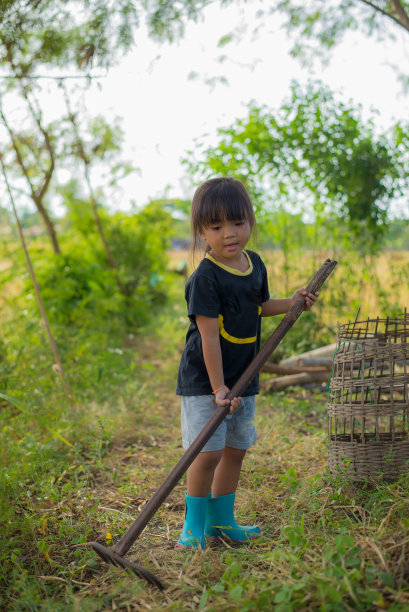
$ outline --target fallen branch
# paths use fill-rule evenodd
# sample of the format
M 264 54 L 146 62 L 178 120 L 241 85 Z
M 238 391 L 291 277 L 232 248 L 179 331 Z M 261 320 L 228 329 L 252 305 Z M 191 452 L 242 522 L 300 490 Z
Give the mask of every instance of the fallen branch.
M 286 366 L 304 368 L 304 366 L 332 366 L 332 362 L 337 345 L 335 342 L 334 344 L 327 345 L 301 354 L 295 355 L 281 361 L 279 366 L 288 367 Z
M 284 389 L 290 386 L 300 386 L 308 384 L 327 382 L 330 373 L 326 370 L 319 372 L 303 372 L 275 378 L 263 383 L 263 391 L 272 392 Z
M 286 375 L 296 374 L 300 373 L 331 372 L 331 364 L 326 365 L 306 366 L 295 367 L 289 366 L 284 366 L 280 364 L 275 364 L 268 362 L 262 366 L 261 372 L 276 374 L 283 376 Z

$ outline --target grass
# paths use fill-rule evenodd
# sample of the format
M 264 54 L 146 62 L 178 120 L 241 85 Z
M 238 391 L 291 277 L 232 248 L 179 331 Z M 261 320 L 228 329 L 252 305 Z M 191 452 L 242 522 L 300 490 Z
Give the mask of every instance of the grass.
M 409 542 L 407 482 L 358 485 L 329 474 L 326 467 L 326 395 L 300 389 L 259 398 L 257 425 L 259 440 L 247 457 L 238 492 L 238 514 L 241 521 L 256 522 L 264 529 L 261 537 L 245 546 L 213 545 L 203 552 L 188 552 L 174 548 L 183 520 L 184 482 L 178 485 L 129 552 L 128 558 L 150 569 L 167 585 L 162 594 L 134 577 L 100 563 L 87 544 L 94 540 L 110 545 L 129 527 L 141 508 L 181 455 L 178 400 L 173 394 L 173 376 L 176 360 L 169 360 L 152 387 L 152 367 L 163 362 L 153 343 L 139 357 L 139 392 L 125 401 L 119 396 L 104 405 L 88 405 L 87 421 L 101 424 L 93 440 L 88 437 L 88 446 L 77 444 L 73 450 L 54 439 L 44 440 L 43 449 L 35 445 L 32 464 L 42 471 L 23 475 L 20 486 L 13 475 L 15 510 L 10 509 L 9 540 L 2 555 L 3 577 L 2 606 L 8 610 L 241 610 L 408 610 L 409 590 L 406 551 Z
M 260 399 L 257 419 L 259 442 L 248 455 L 238 493 L 238 514 L 242 521 L 256 522 L 264 529 L 261 537 L 245 546 L 213 545 L 203 552 L 187 552 L 174 547 L 183 521 L 183 483 L 178 485 L 130 551 L 127 557 L 155 572 L 168 588 L 161 594 L 134 577 L 100 563 L 86 544 L 95 539 L 109 545 L 127 529 L 143 505 L 181 454 L 177 420 L 178 404 L 167 385 L 162 384 L 152 393 L 146 390 L 139 399 L 143 414 L 117 404 L 122 423 L 104 444 L 84 450 L 69 462 L 61 461 L 45 480 L 22 492 L 15 512 L 19 520 L 14 526 L 14 543 L 2 560 L 10 580 L 7 592 L 3 591 L 3 606 L 9 610 L 145 610 L 149 609 L 256 610 L 339 610 L 408 609 L 409 597 L 406 549 L 408 544 L 407 483 L 358 485 L 330 475 L 326 470 L 325 395 L 300 391 Z
M 247 455 L 237 496 L 238 519 L 242 521 L 262 527 L 262 536 L 244 546 L 210 545 L 204 552 L 179 550 L 174 546 L 183 522 L 184 480 L 179 483 L 126 556 L 154 572 L 167 585 L 164 593 L 151 589 L 145 582 L 101 562 L 88 546 L 94 539 L 109 546 L 122 535 L 184 451 L 180 442 L 178 398 L 174 394 L 176 371 L 186 328 L 185 307 L 181 301 L 183 277 L 176 277 L 169 307 L 136 335 L 127 335 L 105 345 L 101 334 L 90 348 L 84 339 L 80 355 L 65 350 L 69 376 L 77 383 L 76 408 L 73 414 L 64 403 L 57 379 L 50 380 L 48 358 L 39 359 L 46 351 L 40 342 L 34 354 L 24 353 L 24 362 L 14 368 L 7 361 L 8 393 L 23 402 L 28 414 L 6 400 L 1 403 L 1 437 L 0 506 L 2 526 L 0 608 L 10 611 L 189 610 L 217 611 L 274 610 L 280 611 L 409 610 L 409 574 L 406 555 L 409 544 L 408 478 L 392 483 L 353 483 L 341 475 L 330 474 L 327 469 L 326 392 L 298 389 L 269 395 L 262 393 L 257 401 L 257 443 Z M 283 343 L 295 346 L 297 331 L 295 327 Z M 50 429 L 61 433 L 70 445 L 54 435 Z

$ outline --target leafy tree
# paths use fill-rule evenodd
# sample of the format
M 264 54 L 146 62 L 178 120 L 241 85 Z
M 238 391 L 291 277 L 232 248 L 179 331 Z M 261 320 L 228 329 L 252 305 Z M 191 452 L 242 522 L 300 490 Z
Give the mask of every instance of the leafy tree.
M 196 20 L 204 8 L 209 4 L 211 0 L 178 0 L 171 2 L 167 0 L 95 0 L 91 3 L 80 0 L 0 0 L 0 8 L 1 42 L 12 50 L 19 60 L 24 58 L 26 66 L 26 76 L 33 73 L 33 67 L 40 65 L 76 66 L 82 69 L 98 66 L 109 67 L 115 62 L 120 54 L 130 49 L 135 42 L 136 34 L 142 14 L 151 36 L 161 39 L 171 40 L 182 35 L 185 21 L 189 19 Z M 220 0 L 221 6 L 231 0 Z
M 334 0 L 329 2 L 321 0 L 313 0 L 307 3 L 300 0 L 281 0 L 271 11 L 277 11 L 284 15 L 286 20 L 285 25 L 288 31 L 295 34 L 296 41 L 292 49 L 292 54 L 303 59 L 306 63 L 311 59 L 311 55 L 318 55 L 324 58 L 327 51 L 339 43 L 346 32 L 353 30 L 359 30 L 368 35 L 375 35 L 380 39 L 387 37 L 394 38 L 395 34 L 399 30 L 409 34 L 409 2 L 397 0 Z M 387 24 L 393 24 L 395 28 L 388 28 Z M 315 45 L 313 41 L 318 41 L 319 45 Z
M 59 253 L 60 249 L 54 225 L 47 208 L 46 200 L 56 167 L 56 133 L 43 118 L 37 95 L 40 89 L 37 79 L 40 67 L 64 66 L 85 69 L 95 65 L 108 67 L 116 58 L 119 52 L 128 49 L 133 41 L 132 32 L 138 22 L 136 8 L 130 0 L 120 0 L 115 2 L 99 0 L 90 4 L 81 2 L 60 0 L 37 0 L 33 2 L 15 1 L 3 2 L 0 33 L 0 65 L 4 71 L 0 95 L 1 117 L 8 133 L 10 144 L 5 166 L 6 171 L 16 165 L 29 186 L 29 194 L 43 220 L 53 246 L 54 252 Z M 23 131 L 12 126 L 6 115 L 4 99 L 9 92 L 17 93 L 24 101 L 27 114 L 24 121 L 31 120 L 31 124 Z M 14 151 L 14 159 L 9 155 Z
M 110 66 L 117 59 L 118 54 L 129 49 L 134 40 L 133 33 L 139 23 L 138 10 L 133 0 L 96 0 L 91 3 L 85 3 L 79 0 L 33 0 L 10 0 L 5 2 L 0 23 L 2 25 L 0 38 L 2 57 L 8 54 L 21 69 L 20 78 L 34 75 L 39 66 L 51 65 L 87 68 L 94 66 Z
M 22 86 L 23 94 L 35 124 L 34 131 L 21 128 L 17 131 L 9 122 L 0 99 L 0 117 L 9 136 L 10 142 L 7 153 L 14 152 L 14 160 L 9 161 L 9 166 L 16 167 L 23 176 L 28 187 L 30 197 L 35 205 L 40 216 L 43 221 L 53 247 L 54 253 L 60 253 L 60 248 L 54 224 L 47 209 L 46 200 L 55 168 L 55 144 L 51 126 L 44 125 L 40 109 L 34 107 L 27 92 L 27 86 Z M 4 172 L 7 172 L 7 162 L 4 160 Z
M 211 0 L 153 0 L 149 2 L 129 0 L 96 0 L 91 3 L 84 3 L 80 0 L 0 0 L 0 24 L 2 28 L 2 38 L 27 57 L 31 55 L 31 61 L 27 61 L 27 71 L 30 72 L 30 64 L 41 62 L 45 64 L 75 65 L 81 68 L 112 65 L 119 53 L 128 50 L 135 41 L 135 36 L 142 13 L 151 36 L 160 39 L 172 40 L 183 35 L 185 22 L 190 19 L 196 21 L 207 6 L 211 4 Z M 341 40 L 346 31 L 361 29 L 365 34 L 394 37 L 393 30 L 387 30 L 386 24 L 391 23 L 405 32 L 409 32 L 409 2 L 400 0 L 333 0 L 329 2 L 314 0 L 307 2 L 300 0 L 281 0 L 261 14 L 264 20 L 268 14 L 279 12 L 285 16 L 288 32 L 297 32 L 297 41 L 292 49 L 295 55 L 305 55 L 307 44 L 301 39 L 318 40 L 320 44 L 313 52 L 323 54 Z M 231 4 L 234 0 L 219 0 L 219 6 Z
M 96 193 L 91 179 L 92 163 L 93 159 L 98 158 L 104 158 L 108 152 L 115 151 L 116 154 L 120 147 L 115 137 L 118 133 L 118 130 L 113 130 L 101 119 L 94 121 L 92 126 L 91 133 L 93 137 L 92 147 L 87 146 L 81 134 L 77 116 L 72 112 L 70 100 L 67 89 L 62 82 L 68 114 L 68 120 L 71 128 L 73 139 L 72 144 L 72 148 L 74 156 L 81 161 L 97 230 L 106 255 L 107 261 L 110 267 L 114 269 L 118 285 L 123 294 L 127 296 L 127 290 L 120 277 L 115 259 L 107 240 L 106 235 L 99 211 L 99 207 Z M 123 136 L 121 131 L 120 138 Z
M 17 169 L 17 173 L 23 176 L 28 186 L 28 194 L 40 214 L 51 240 L 55 253 L 60 253 L 60 248 L 53 221 L 47 207 L 47 202 L 55 173 L 57 153 L 55 149 L 57 140 L 61 139 L 61 131 L 56 132 L 56 126 L 47 125 L 38 102 L 38 94 L 41 90 L 40 77 L 56 78 L 59 85 L 68 77 L 80 77 L 85 72 L 91 80 L 93 68 L 110 68 L 121 55 L 131 48 L 134 43 L 141 16 L 145 16 L 151 34 L 161 38 L 172 39 L 182 28 L 185 18 L 194 17 L 206 3 L 189 0 L 171 3 L 160 0 L 149 2 L 129 0 L 96 0 L 90 3 L 77 0 L 1 0 L 0 5 L 0 66 L 3 71 L 0 87 L 0 108 L 2 121 L 7 130 L 9 145 L 4 151 L 8 155 L 4 158 L 5 170 Z M 93 149 L 91 156 L 81 145 L 82 141 L 77 128 L 78 118 L 69 112 L 72 129 L 76 135 L 76 153 L 81 156 L 84 166 L 84 172 L 94 210 L 94 214 L 110 266 L 116 268 L 99 219 L 95 193 L 89 177 L 91 158 L 99 153 Z M 27 111 L 24 130 L 16 128 L 9 119 L 5 98 L 11 92 L 23 99 Z M 69 75 L 54 74 L 56 68 L 67 68 L 73 73 Z M 72 86 L 65 99 L 74 96 Z M 46 68 L 46 74 L 40 72 Z
M 347 108 L 343 103 L 337 103 L 329 90 L 323 88 L 316 90 L 310 86 L 304 95 L 298 86 L 293 86 L 291 102 L 283 107 L 286 126 L 282 130 L 287 149 L 286 160 L 288 169 L 297 175 L 315 195 L 319 203 L 337 206 L 342 217 L 349 225 L 355 235 L 365 234 L 365 241 L 371 236 L 375 241 L 384 230 L 387 219 L 388 205 L 398 190 L 399 166 L 399 156 L 395 144 L 389 141 L 386 136 L 377 136 L 371 122 L 363 122 L 356 109 Z
M 322 86 L 309 86 L 305 92 L 294 83 L 291 98 L 275 113 L 265 108 L 251 107 L 247 119 L 238 121 L 231 127 L 219 130 L 220 140 L 218 145 L 205 151 L 203 159 L 196 161 L 192 158 L 187 162 L 191 172 L 198 174 L 197 180 L 215 173 L 232 174 L 241 178 L 251 191 L 261 219 L 272 210 L 279 208 L 314 211 L 316 218 L 333 212 L 348 226 L 349 230 L 367 246 L 374 248 L 385 228 L 388 207 L 392 198 L 408 186 L 396 141 L 383 135 L 376 135 L 372 124 L 361 119 L 358 110 L 337 102 L 331 92 Z

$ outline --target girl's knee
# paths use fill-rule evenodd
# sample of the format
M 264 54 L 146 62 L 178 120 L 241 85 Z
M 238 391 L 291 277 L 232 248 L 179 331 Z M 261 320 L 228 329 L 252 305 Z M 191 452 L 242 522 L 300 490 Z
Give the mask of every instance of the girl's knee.
M 199 454 L 196 460 L 200 464 L 201 468 L 207 471 L 211 471 L 215 469 L 219 462 L 222 456 L 223 451 L 212 451 L 208 452 L 203 452 Z
M 224 457 L 230 461 L 236 463 L 242 463 L 244 458 L 246 454 L 246 450 L 229 447 L 225 447 L 224 451 L 223 452 Z

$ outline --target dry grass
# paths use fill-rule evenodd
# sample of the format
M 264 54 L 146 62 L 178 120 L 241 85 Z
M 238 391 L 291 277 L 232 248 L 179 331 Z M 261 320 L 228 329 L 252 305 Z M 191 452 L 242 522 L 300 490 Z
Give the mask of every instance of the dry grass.
M 382 485 L 358 486 L 330 476 L 326 470 L 325 395 L 301 390 L 275 396 L 264 396 L 259 401 L 257 421 L 259 440 L 248 456 L 239 486 L 237 507 L 240 520 L 259 523 L 264 534 L 255 541 L 239 547 L 227 543 L 210 545 L 205 551 L 185 551 L 174 547 L 183 521 L 184 484 L 179 484 L 126 556 L 153 571 L 167 587 L 162 593 L 120 570 L 101 565 L 99 571 L 86 571 L 74 588 L 77 610 L 88 610 L 95 599 L 103 603 L 103 610 L 209 610 L 276 609 L 274 599 L 282 586 L 287 585 L 292 594 L 283 610 L 317 610 L 323 605 L 325 610 L 379 610 L 389 608 L 399 610 L 409 606 L 409 589 L 406 557 L 409 535 L 404 517 L 408 502 L 404 485 L 387 487 Z M 105 543 L 105 534 L 119 534 L 130 525 L 145 501 L 151 495 L 180 455 L 178 417 L 178 402 L 165 385 L 157 394 L 162 400 L 156 401 L 139 432 L 119 434 L 104 461 L 104 472 L 96 471 L 91 497 L 98 500 L 98 509 L 93 526 L 95 536 Z M 352 538 L 352 543 L 335 542 L 343 533 Z M 237 600 L 231 595 L 238 584 L 243 589 Z M 362 599 L 369 593 L 373 595 L 375 606 Z M 120 483 L 126 482 L 129 490 L 126 495 Z M 206 591 L 210 593 L 206 603 L 201 599 Z M 305 590 L 295 590 L 300 582 Z M 116 485 L 110 478 L 116 473 Z M 341 596 L 338 604 L 334 592 Z
M 402 311 L 409 303 L 409 251 L 394 251 L 392 252 L 382 252 L 375 257 L 361 257 L 354 253 L 345 253 L 343 257 L 338 257 L 338 264 L 332 280 L 325 287 L 324 297 L 325 309 L 322 313 L 327 323 L 337 320 L 341 312 L 347 318 L 355 318 L 358 305 L 363 318 L 395 314 Z M 268 268 L 270 286 L 272 295 L 279 297 L 289 295 L 298 287 L 306 284 L 322 263 L 328 258 L 333 259 L 333 254 L 324 252 L 301 252 L 292 254 L 287 269 L 283 253 L 277 250 L 261 250 L 260 253 Z M 190 253 L 182 250 L 178 251 L 170 251 L 171 267 L 175 269 L 183 261 L 187 261 L 189 274 L 193 270 Z M 343 301 L 344 307 L 339 309 Z M 335 307 L 331 306 L 335 301 Z

